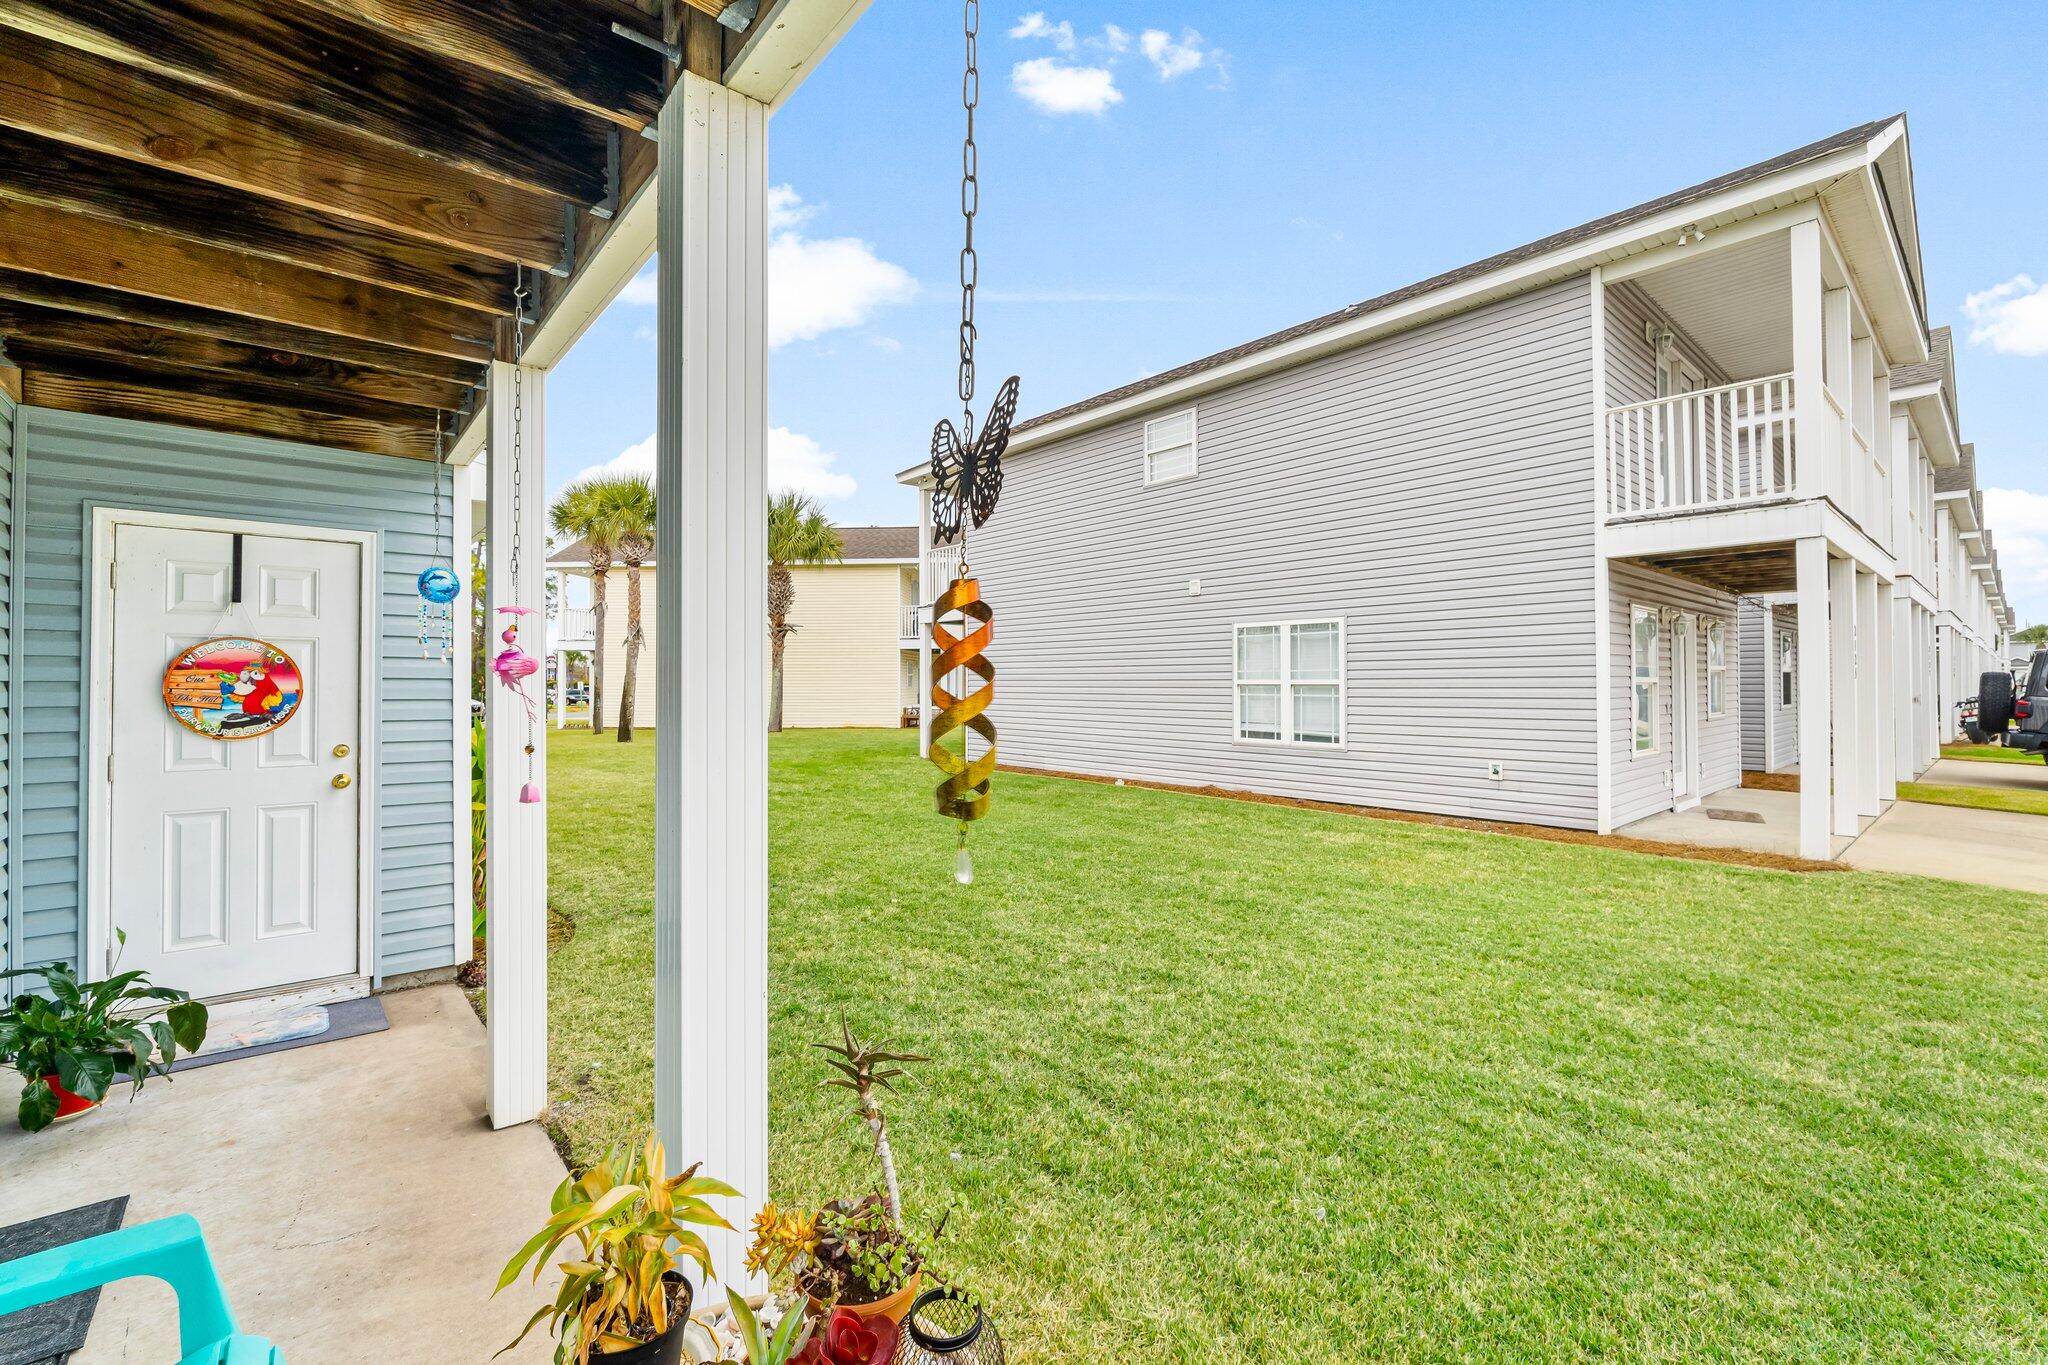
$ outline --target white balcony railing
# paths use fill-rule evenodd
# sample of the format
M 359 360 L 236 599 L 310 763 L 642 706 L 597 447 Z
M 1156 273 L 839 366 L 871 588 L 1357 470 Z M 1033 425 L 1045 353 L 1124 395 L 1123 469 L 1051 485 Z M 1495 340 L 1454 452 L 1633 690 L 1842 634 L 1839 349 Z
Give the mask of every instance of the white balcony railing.
M 588 608 L 559 607 L 556 620 L 554 636 L 558 647 L 570 647 L 587 648 L 595 636 L 594 612 Z
M 900 610 L 900 622 L 899 639 L 911 639 L 916 637 L 920 634 L 922 610 L 917 604 L 904 604 Z
M 924 570 L 928 595 L 935 599 L 940 591 L 951 582 L 958 570 L 961 558 L 961 546 L 955 545 L 931 547 L 926 553 Z
M 1620 516 L 1708 509 L 1790 495 L 1795 488 L 1794 385 L 1788 373 L 1608 409 L 1608 515 Z

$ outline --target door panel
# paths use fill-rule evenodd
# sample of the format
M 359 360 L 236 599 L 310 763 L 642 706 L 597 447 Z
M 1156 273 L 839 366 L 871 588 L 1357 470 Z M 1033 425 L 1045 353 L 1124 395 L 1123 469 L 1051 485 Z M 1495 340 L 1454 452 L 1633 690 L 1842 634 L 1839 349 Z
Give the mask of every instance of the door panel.
M 241 601 L 235 602 L 233 535 L 131 524 L 116 526 L 110 660 L 113 719 L 105 843 L 111 923 L 128 936 L 120 963 L 203 997 L 267 990 L 359 973 L 361 825 L 357 759 L 361 746 L 361 550 L 356 544 L 306 538 L 243 535 Z M 305 680 L 300 704 L 283 726 L 253 738 L 216 740 L 192 732 L 172 718 L 160 693 L 169 660 L 193 644 L 219 636 L 247 636 L 270 642 L 292 657 Z

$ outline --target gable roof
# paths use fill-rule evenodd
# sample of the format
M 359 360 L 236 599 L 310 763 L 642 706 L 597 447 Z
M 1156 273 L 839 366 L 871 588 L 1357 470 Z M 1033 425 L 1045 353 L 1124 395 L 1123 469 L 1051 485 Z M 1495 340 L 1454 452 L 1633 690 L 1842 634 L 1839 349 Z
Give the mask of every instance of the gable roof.
M 1906 117 L 1901 113 L 1853 127 L 1780 155 L 1383 294 L 1052 411 L 1018 424 L 1016 431 L 1022 433 L 1164 387 L 1368 314 L 1563 248 L 1586 242 L 1608 231 L 1634 224 L 1780 171 L 1787 170 L 1867 142 Z
M 1957 464 L 1951 467 L 1936 470 L 1934 489 L 1937 496 L 1975 491 L 1974 443 L 1963 443 L 1960 447 L 1960 454 Z
M 1894 390 L 1911 385 L 1947 381 L 1952 373 L 1953 354 L 1951 328 L 1945 324 L 1931 329 L 1929 333 L 1930 356 L 1927 361 L 1897 366 L 1891 370 L 1891 385 Z
M 838 526 L 843 545 L 842 562 L 915 561 L 917 554 L 918 528 L 914 525 L 899 526 Z M 551 553 L 546 562 L 551 567 L 587 568 L 589 561 L 585 541 L 580 538 Z M 651 557 L 643 563 L 651 568 L 655 562 Z

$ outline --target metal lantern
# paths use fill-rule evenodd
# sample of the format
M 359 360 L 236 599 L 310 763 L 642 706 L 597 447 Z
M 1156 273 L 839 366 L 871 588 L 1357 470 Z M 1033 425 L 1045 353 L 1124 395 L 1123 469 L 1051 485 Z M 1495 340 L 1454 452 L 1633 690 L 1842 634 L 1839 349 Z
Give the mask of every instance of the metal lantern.
M 1005 1354 L 993 1322 L 974 1303 L 950 1289 L 938 1288 L 921 1294 L 903 1321 L 903 1330 L 894 1359 L 895 1365 L 1003 1365 Z

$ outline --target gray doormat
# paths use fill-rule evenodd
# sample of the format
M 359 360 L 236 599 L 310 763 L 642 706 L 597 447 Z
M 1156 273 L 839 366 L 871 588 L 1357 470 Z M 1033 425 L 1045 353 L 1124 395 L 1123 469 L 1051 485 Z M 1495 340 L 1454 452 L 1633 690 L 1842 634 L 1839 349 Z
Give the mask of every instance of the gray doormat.
M 214 1010 L 206 1046 L 199 1054 L 179 1057 L 171 1066 L 172 1074 L 229 1061 L 384 1031 L 390 1026 L 380 998 L 373 996 L 321 1005 L 298 1005 L 258 1012 L 240 1011 L 232 1004 Z
M 1713 820 L 1761 824 L 1766 823 L 1764 815 L 1760 813 L 1746 810 L 1730 808 L 1705 808 L 1706 817 Z
M 0 1317 L 0 1365 L 61 1365 L 69 1354 L 83 1347 L 100 1294 L 98 1288 Z M 123 1196 L 0 1228 L 0 1273 L 7 1261 L 109 1232 L 121 1227 L 129 1197 Z

